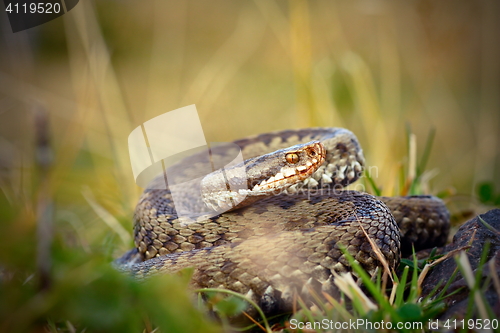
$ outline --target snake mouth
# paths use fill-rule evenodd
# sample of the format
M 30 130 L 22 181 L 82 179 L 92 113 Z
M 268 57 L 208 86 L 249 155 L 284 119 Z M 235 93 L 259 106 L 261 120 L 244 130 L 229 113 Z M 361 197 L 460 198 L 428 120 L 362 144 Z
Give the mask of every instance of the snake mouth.
M 323 144 L 318 141 L 312 141 L 312 142 L 305 144 L 292 147 L 286 150 L 284 154 L 284 165 L 280 168 L 278 172 L 274 174 L 270 177 L 263 180 L 254 186 L 251 191 L 255 193 L 283 190 L 308 178 L 324 163 L 326 156 L 326 150 Z

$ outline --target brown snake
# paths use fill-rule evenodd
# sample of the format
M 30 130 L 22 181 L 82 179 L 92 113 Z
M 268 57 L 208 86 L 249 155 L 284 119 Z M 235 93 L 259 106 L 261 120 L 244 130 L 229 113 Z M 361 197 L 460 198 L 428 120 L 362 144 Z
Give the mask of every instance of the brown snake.
M 207 218 L 199 217 L 193 223 L 184 223 L 178 219 L 170 191 L 166 189 L 156 189 L 154 184 L 162 180 L 162 176 L 158 177 L 140 198 L 135 214 L 135 248 L 114 262 L 118 267 L 140 278 L 159 273 L 173 273 L 188 267 L 195 267 L 191 285 L 196 288 L 224 288 L 240 292 L 256 302 L 267 312 L 279 311 L 290 307 L 295 296 L 306 294 L 309 288 L 336 295 L 332 272 L 346 272 L 352 270 L 340 247 L 344 248 L 372 275 L 381 264 L 366 237 L 365 232 L 380 249 L 391 268 L 398 266 L 402 248 L 405 255 L 411 252 L 412 244 L 418 249 L 444 245 L 449 229 L 449 213 L 441 200 L 430 196 L 379 198 L 365 193 L 339 190 L 361 177 L 364 163 L 362 151 L 356 137 L 350 131 L 339 128 L 314 128 L 300 130 L 291 130 L 260 135 L 236 141 L 246 161 L 244 165 L 247 176 L 245 185 L 247 198 L 233 210 Z M 181 178 L 191 179 L 201 174 L 197 167 L 201 155 L 194 155 L 172 168 L 177 168 Z M 220 165 L 226 165 L 234 154 L 227 149 L 214 149 L 211 157 Z M 237 193 L 223 193 L 209 203 L 214 206 L 224 203 L 224 197 L 236 198 Z M 186 189 L 186 197 L 194 205 L 203 205 L 201 201 L 190 197 L 192 189 Z M 201 185 L 209 188 L 212 178 L 208 178 L 208 185 Z

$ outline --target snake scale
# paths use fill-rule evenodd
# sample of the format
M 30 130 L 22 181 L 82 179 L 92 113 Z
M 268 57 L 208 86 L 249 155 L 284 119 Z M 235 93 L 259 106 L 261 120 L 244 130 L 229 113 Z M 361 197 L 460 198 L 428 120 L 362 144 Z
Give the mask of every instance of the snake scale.
M 245 160 L 243 167 L 247 175 L 246 198 L 232 210 L 208 217 L 200 216 L 192 223 L 185 223 L 177 216 L 170 189 L 157 189 L 154 184 L 164 180 L 161 175 L 154 180 L 141 197 L 135 211 L 135 248 L 115 261 L 115 265 L 139 278 L 165 273 L 173 273 L 188 267 L 195 267 L 191 282 L 194 288 L 226 288 L 243 294 L 256 302 L 268 313 L 288 309 L 297 295 L 303 297 L 311 289 L 336 295 L 332 272 L 349 272 L 351 268 L 341 248 L 345 248 L 369 274 L 373 274 L 381 264 L 367 236 L 377 245 L 391 268 L 395 268 L 400 260 L 402 249 L 404 256 L 411 252 L 412 244 L 418 249 L 444 245 L 449 229 L 449 213 L 440 199 L 430 196 L 396 197 L 377 197 L 364 193 L 340 189 L 362 177 L 364 159 L 359 142 L 352 132 L 341 128 L 311 128 L 263 134 L 235 141 Z M 202 155 L 196 154 L 173 166 L 180 178 L 191 179 L 202 174 L 198 167 Z M 227 148 L 212 151 L 211 159 L 217 159 L 218 165 L 226 165 L 236 153 Z M 206 200 L 212 205 L 224 205 L 224 197 L 236 198 L 237 192 L 216 194 L 216 199 Z M 186 187 L 186 195 L 193 205 L 203 205 L 203 199 L 199 200 L 195 190 Z

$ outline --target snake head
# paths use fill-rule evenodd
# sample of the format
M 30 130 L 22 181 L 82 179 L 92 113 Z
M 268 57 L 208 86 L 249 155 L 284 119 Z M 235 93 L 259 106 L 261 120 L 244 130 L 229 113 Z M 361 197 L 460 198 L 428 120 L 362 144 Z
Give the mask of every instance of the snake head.
M 323 144 L 318 141 L 313 141 L 308 143 L 293 146 L 267 155 L 267 166 L 260 171 L 260 178 L 254 177 L 254 183 L 249 186 L 254 195 L 259 195 L 259 193 L 268 193 L 270 192 L 279 193 L 283 190 L 309 177 L 322 165 L 325 160 L 326 154 L 326 150 Z M 248 170 L 246 175 L 250 176 Z
M 272 153 L 249 159 L 235 166 L 216 171 L 204 177 L 201 183 L 201 191 L 203 200 L 206 206 L 218 212 L 226 211 L 245 206 L 259 200 L 263 197 L 284 192 L 287 188 L 300 182 L 311 176 L 323 163 L 326 157 L 326 151 L 324 145 L 318 141 L 312 141 L 308 143 L 296 145 L 288 148 L 278 150 Z

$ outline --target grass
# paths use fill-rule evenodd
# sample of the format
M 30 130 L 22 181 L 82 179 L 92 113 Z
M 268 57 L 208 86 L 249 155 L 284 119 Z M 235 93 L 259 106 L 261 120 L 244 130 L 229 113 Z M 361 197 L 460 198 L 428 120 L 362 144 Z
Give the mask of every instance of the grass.
M 343 251 L 353 269 L 353 273 L 334 274 L 334 280 L 342 295 L 340 299 L 335 299 L 325 293 L 321 297 L 311 290 L 316 305 L 307 305 L 299 298 L 297 302 L 297 310 L 290 316 L 283 316 L 273 327 L 288 332 L 331 332 L 332 330 L 344 332 L 370 331 L 393 332 L 427 332 L 446 329 L 457 326 L 459 331 L 468 331 L 478 329 L 477 322 L 495 322 L 496 316 L 483 294 L 486 287 L 492 283 L 500 285 L 497 271 L 491 267 L 491 278 L 482 279 L 490 244 L 486 244 L 477 270 L 473 271 L 466 254 L 467 247 L 457 249 L 444 255 L 436 256 L 433 250 L 426 259 L 419 259 L 414 255 L 412 260 L 403 259 L 397 273 L 384 269 L 371 278 L 347 251 Z M 461 289 L 449 290 L 451 285 L 457 277 L 459 272 L 465 277 L 469 290 L 469 305 L 464 320 L 445 319 L 439 320 L 435 319 L 447 309 L 445 299 L 461 291 Z M 435 286 L 433 290 L 424 297 L 422 295 L 422 283 L 431 268 L 449 258 L 454 258 L 457 264 L 457 268 L 447 281 Z M 219 308 L 218 313 L 223 317 L 240 313 L 244 308 L 241 301 L 246 299 L 243 295 L 238 295 L 239 302 L 235 302 L 228 308 Z M 271 332 L 267 318 L 262 319 L 263 326 L 256 322 L 242 330 L 251 329 L 255 331 Z M 221 294 L 237 295 L 236 293 L 211 289 L 200 292 L 217 292 Z M 387 275 L 394 282 L 388 288 Z M 224 302 L 228 298 L 220 298 L 215 302 Z M 500 298 L 500 288 L 496 287 L 497 293 Z M 358 276 L 358 281 L 354 280 L 352 275 Z M 259 308 L 252 302 L 252 306 Z M 234 312 L 238 307 L 240 311 Z
M 0 332 L 217 332 L 229 328 L 208 319 L 186 292 L 187 276 L 163 277 L 140 284 L 114 271 L 108 263 L 131 247 L 131 218 L 140 190 L 133 182 L 126 147 L 128 133 L 143 122 L 170 110 L 196 102 L 208 142 L 228 141 L 252 134 L 287 128 L 315 126 L 342 126 L 354 131 L 362 143 L 368 163 L 379 172 L 368 173 L 363 187 L 381 195 L 432 193 L 438 188 L 458 222 L 463 211 L 477 212 L 498 205 L 500 183 L 496 126 L 499 122 L 496 73 L 498 66 L 498 5 L 493 2 L 413 3 L 379 3 L 375 4 L 290 1 L 280 2 L 258 0 L 247 3 L 224 1 L 194 4 L 185 2 L 81 2 L 69 13 L 29 32 L 12 34 L 4 24 L 1 28 L 0 77 L 0 313 Z M 372 287 L 384 289 L 382 276 L 359 290 L 344 277 L 338 277 L 360 299 L 322 300 L 312 310 L 298 303 L 294 318 L 342 320 L 365 318 L 398 320 L 424 320 L 440 311 L 439 303 L 419 300 L 418 280 L 424 272 L 406 267 L 400 276 L 391 275 L 398 285 L 377 293 Z M 216 297 L 213 306 L 225 315 L 242 307 L 237 297 L 223 302 Z M 52 160 L 46 163 L 35 158 L 43 140 L 34 133 L 49 137 Z M 47 128 L 32 123 L 39 109 Z M 472 274 L 471 285 L 477 294 L 479 279 Z M 262 322 L 263 331 L 277 328 Z M 351 302 L 351 312 L 343 307 Z
M 353 274 L 359 277 L 358 283 L 353 279 L 351 273 L 335 274 L 335 283 L 343 293 L 340 301 L 327 294 L 320 296 L 311 291 L 317 304 L 306 306 L 301 299 L 297 299 L 297 311 L 290 316 L 285 316 L 272 326 L 276 329 L 281 329 L 285 332 L 329 332 L 333 330 L 347 332 L 368 331 L 397 332 L 428 332 L 453 327 L 453 319 L 439 321 L 435 319 L 446 309 L 445 299 L 457 293 L 461 289 L 449 290 L 450 285 L 455 281 L 458 271 L 465 277 L 470 288 L 469 305 L 461 331 L 478 328 L 468 321 L 479 319 L 492 322 L 497 319 L 489 304 L 482 295 L 484 287 L 492 282 L 487 279 L 481 284 L 488 246 L 486 246 L 479 266 L 474 274 L 465 253 L 466 249 L 459 249 L 443 256 L 435 256 L 431 253 L 429 258 L 417 260 L 415 255 L 412 260 L 404 260 L 399 268 L 400 273 L 386 271 L 380 272 L 373 278 L 367 274 L 347 251 L 344 252 L 353 269 Z M 459 266 L 443 286 L 438 284 L 427 296 L 421 297 L 422 283 L 430 268 L 449 258 L 454 258 Z M 226 308 L 220 307 L 218 313 L 223 317 L 240 313 L 244 308 L 244 296 L 233 292 L 207 289 L 200 292 L 215 292 L 237 296 L 238 302 L 233 298 L 220 298 L 216 301 L 221 303 L 230 299 L 229 303 L 225 304 Z M 272 332 L 265 316 L 262 321 L 263 325 L 258 322 L 241 330 Z M 385 279 L 389 274 L 394 282 L 388 289 Z M 500 281 L 496 271 L 491 278 L 495 281 Z M 227 329 L 240 330 L 230 326 L 226 323 Z M 498 296 L 500 296 L 500 289 L 497 288 Z M 257 304 L 251 304 L 258 309 Z M 238 307 L 240 311 L 234 312 Z

